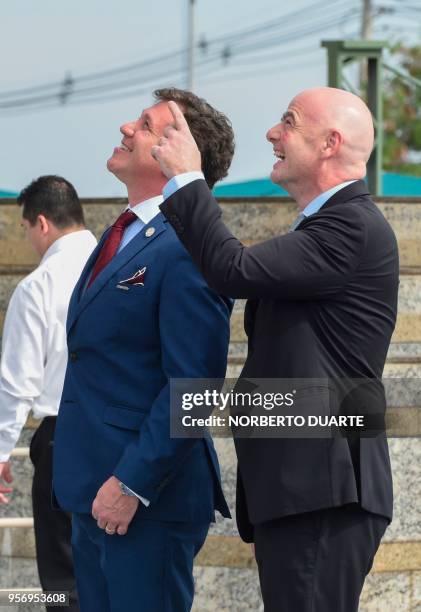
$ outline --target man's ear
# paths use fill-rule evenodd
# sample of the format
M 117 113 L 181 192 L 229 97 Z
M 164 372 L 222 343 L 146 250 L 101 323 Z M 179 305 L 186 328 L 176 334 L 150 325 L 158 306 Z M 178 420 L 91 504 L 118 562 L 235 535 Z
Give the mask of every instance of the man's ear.
M 328 158 L 332 157 L 338 153 L 340 147 L 343 142 L 343 136 L 339 131 L 335 130 L 331 130 L 328 134 L 325 141 L 322 153 L 324 158 Z
M 37 222 L 43 235 L 45 235 L 49 232 L 51 225 L 47 218 L 43 215 L 39 214 L 37 218 Z

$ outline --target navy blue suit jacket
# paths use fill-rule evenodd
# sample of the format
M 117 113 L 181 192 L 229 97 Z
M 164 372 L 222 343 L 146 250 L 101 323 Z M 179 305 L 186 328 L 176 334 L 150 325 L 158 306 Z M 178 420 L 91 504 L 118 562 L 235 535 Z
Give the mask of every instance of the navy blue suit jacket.
M 170 378 L 224 378 L 229 338 L 229 319 L 232 303 L 209 288 L 163 215 L 159 214 L 103 269 L 89 289 L 82 291 L 105 237 L 90 258 L 75 289 L 70 303 L 67 326 L 69 358 L 56 428 L 54 448 L 54 492 L 61 507 L 74 512 L 88 513 L 99 488 L 112 474 L 138 494 L 150 500 L 150 506 L 139 505 L 139 513 L 150 519 L 195 522 L 213 520 L 215 508 L 228 517 L 229 511 L 222 492 L 218 462 L 211 438 L 192 439 L 170 438 Z M 132 285 L 127 291 L 117 287 L 118 283 L 145 267 L 144 285 Z

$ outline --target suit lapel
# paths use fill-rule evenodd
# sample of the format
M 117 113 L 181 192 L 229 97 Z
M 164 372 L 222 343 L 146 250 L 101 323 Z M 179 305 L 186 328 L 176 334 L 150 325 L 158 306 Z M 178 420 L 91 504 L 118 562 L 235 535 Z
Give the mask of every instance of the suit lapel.
M 74 288 L 69 304 L 67 322 L 67 332 L 69 331 L 74 322 L 78 305 L 80 301 L 83 289 L 85 287 L 89 273 L 90 273 L 98 255 L 111 228 L 110 226 L 102 235 L 97 245 L 88 259 L 83 269 L 80 277 Z
M 320 215 L 323 215 L 326 210 L 336 205 L 344 203 L 356 198 L 369 198 L 371 197 L 366 184 L 363 180 L 359 180 L 341 189 L 328 199 L 324 205 L 315 213 L 307 217 L 303 217 L 298 227 L 302 228 Z
M 102 289 L 116 272 L 127 263 L 161 234 L 166 230 L 166 224 L 162 212 L 155 217 L 146 225 L 142 229 L 129 243 L 121 252 L 114 256 L 112 260 L 99 274 L 91 286 L 82 293 L 84 288 L 89 274 L 105 238 L 105 233 L 100 243 L 91 256 L 88 261 L 72 297 L 72 307 L 71 316 L 69 316 L 68 333 L 80 314 Z M 155 229 L 151 236 L 147 230 Z
M 366 184 L 363 180 L 358 180 L 341 189 L 337 192 L 324 204 L 320 210 L 320 212 L 328 208 L 337 204 L 346 202 L 354 198 L 365 196 L 370 196 L 370 194 Z

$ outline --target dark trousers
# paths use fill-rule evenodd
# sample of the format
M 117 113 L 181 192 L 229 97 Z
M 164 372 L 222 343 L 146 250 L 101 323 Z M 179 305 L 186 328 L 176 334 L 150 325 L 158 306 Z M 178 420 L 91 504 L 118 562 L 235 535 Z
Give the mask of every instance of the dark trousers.
M 125 536 L 107 535 L 90 515 L 74 514 L 72 540 L 81 612 L 190 612 L 194 594 L 193 567 L 193 559 L 204 543 L 209 527 L 208 523 L 180 523 L 149 520 L 141 520 L 136 513 Z
M 360 594 L 366 577 L 372 566 L 373 560 L 388 523 L 387 518 L 364 511 L 357 503 L 345 506 L 289 516 L 255 526 L 254 534 L 256 556 L 265 612 L 357 612 Z
M 34 466 L 34 474 L 32 488 L 32 498 L 37 562 L 40 581 L 44 591 L 69 591 L 70 607 L 46 607 L 47 612 L 56 612 L 61 609 L 70 612 L 80 612 L 77 600 L 76 583 L 74 575 L 71 545 L 71 536 L 72 528 L 70 515 L 62 511 L 53 509 L 51 501 L 52 481 L 52 453 L 56 417 L 45 417 L 35 433 L 30 443 L 30 457 Z

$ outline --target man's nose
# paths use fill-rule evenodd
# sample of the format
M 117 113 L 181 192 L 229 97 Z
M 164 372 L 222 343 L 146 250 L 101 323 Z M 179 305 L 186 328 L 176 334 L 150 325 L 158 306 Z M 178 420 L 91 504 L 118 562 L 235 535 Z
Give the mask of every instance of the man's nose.
M 273 143 L 279 139 L 280 135 L 280 124 L 278 124 L 270 128 L 266 134 L 266 139 L 273 144 Z
M 134 132 L 134 122 L 132 121 L 133 122 L 128 122 L 124 124 L 120 127 L 120 132 L 125 136 L 129 137 L 133 136 Z

